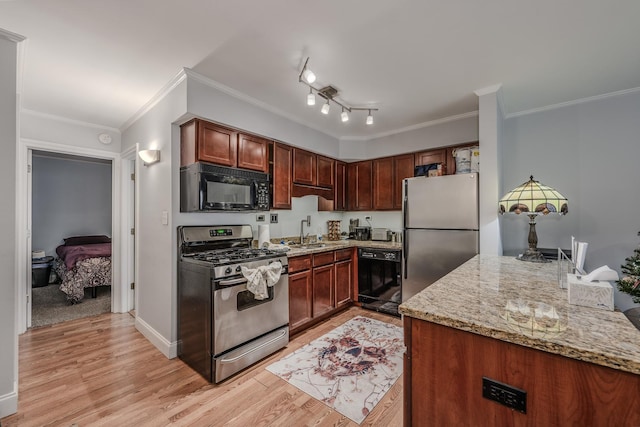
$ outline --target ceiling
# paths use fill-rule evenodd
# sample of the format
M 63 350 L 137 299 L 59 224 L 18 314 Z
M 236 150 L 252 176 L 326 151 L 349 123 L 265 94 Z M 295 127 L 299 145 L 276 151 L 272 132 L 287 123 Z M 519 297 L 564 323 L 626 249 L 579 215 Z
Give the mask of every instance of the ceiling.
M 27 37 L 23 74 L 22 109 L 120 129 L 184 67 L 190 69 L 306 125 L 338 138 L 367 139 L 478 110 L 475 91 L 501 83 L 506 115 L 585 98 L 640 87 L 640 3 L 636 0 L 491 0 L 481 1 L 465 0 L 266 0 L 0 0 L 0 28 Z M 340 108 L 333 103 L 329 116 L 320 114 L 320 98 L 313 108 L 304 104 L 309 89 L 297 80 L 306 57 L 310 57 L 309 67 L 318 75 L 317 88 L 330 84 L 340 90 L 339 99 L 348 106 L 378 108 L 373 126 L 364 125 L 366 112 L 353 112 L 349 123 L 340 122 Z

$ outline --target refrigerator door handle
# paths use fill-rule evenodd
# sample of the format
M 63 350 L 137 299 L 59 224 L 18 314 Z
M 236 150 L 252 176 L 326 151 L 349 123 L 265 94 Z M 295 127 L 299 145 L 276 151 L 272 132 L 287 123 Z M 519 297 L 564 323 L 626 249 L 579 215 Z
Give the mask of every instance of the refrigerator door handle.
M 405 280 L 408 276 L 407 266 L 408 264 L 408 235 L 405 228 L 404 228 L 403 233 L 403 251 L 404 269 L 403 267 L 404 273 Z

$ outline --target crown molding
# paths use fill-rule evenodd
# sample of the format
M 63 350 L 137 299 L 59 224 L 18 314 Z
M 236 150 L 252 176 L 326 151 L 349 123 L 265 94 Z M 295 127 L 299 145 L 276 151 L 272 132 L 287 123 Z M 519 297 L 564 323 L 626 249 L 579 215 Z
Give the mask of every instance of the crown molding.
M 333 134 L 311 123 L 303 121 L 298 118 L 272 106 L 236 90 L 198 73 L 186 67 L 185 71 L 189 77 L 199 82 L 229 95 L 233 97 L 285 118 L 291 121 L 312 129 L 339 140 L 339 136 Z
M 7 30 L 0 28 L 0 38 L 3 38 L 10 41 L 17 43 L 24 41 L 27 38 L 19 34 L 11 32 Z
M 21 109 L 21 114 L 48 119 L 69 124 L 86 127 L 93 128 L 101 130 L 105 130 L 113 132 L 120 134 L 120 130 L 117 128 L 97 124 L 68 118 L 47 113 L 26 109 Z
M 576 105 L 599 100 L 633 93 L 640 92 L 640 86 L 635 88 L 627 89 L 589 97 L 579 99 L 560 103 L 533 109 L 525 110 L 519 112 L 511 113 L 505 116 L 505 118 L 511 118 L 528 115 L 530 114 L 547 111 L 569 106 Z
M 123 132 L 160 102 L 164 98 L 187 77 L 186 69 L 183 68 L 159 90 L 156 94 L 125 122 L 120 126 L 119 132 Z
M 479 112 L 477 110 L 461 114 L 434 120 L 398 129 L 365 137 L 346 137 L 340 138 L 340 141 L 368 141 L 415 130 L 464 119 L 478 116 Z

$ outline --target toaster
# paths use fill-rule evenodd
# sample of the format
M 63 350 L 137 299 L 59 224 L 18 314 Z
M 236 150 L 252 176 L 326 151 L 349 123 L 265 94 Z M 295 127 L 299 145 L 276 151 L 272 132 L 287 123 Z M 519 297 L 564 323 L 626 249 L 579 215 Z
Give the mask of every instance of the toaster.
M 371 240 L 382 241 L 390 241 L 391 239 L 391 232 L 389 229 L 385 228 L 372 228 L 371 235 Z

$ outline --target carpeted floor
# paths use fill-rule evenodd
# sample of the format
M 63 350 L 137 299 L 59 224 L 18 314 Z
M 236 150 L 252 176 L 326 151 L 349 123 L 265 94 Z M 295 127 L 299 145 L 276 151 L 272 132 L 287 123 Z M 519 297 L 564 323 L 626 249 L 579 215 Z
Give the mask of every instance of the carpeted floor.
M 93 316 L 111 311 L 111 286 L 102 286 L 97 288 L 97 298 L 91 298 L 91 289 L 85 289 L 85 297 L 81 302 L 73 305 L 66 300 L 66 296 L 63 292 L 59 290 L 59 285 L 52 284 L 42 287 L 32 288 L 32 327 L 39 327 L 76 319 L 86 317 Z
M 372 319 L 358 316 L 352 319 L 325 335 L 267 367 L 267 369 L 301 390 L 326 404 L 355 422 L 360 424 L 396 381 L 402 372 L 402 359 L 404 350 L 403 331 L 401 327 Z

